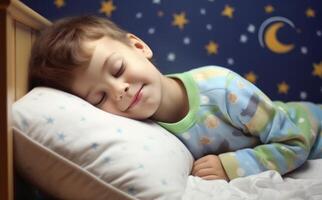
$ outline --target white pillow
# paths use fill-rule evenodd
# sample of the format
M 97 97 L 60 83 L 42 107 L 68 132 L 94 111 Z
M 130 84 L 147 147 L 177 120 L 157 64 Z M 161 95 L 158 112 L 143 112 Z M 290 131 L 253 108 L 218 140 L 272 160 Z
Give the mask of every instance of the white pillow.
M 117 199 L 111 197 L 111 193 L 116 192 L 121 198 L 130 196 L 142 199 L 180 199 L 185 188 L 192 165 L 193 159 L 186 147 L 174 136 L 158 125 L 150 121 L 142 122 L 117 116 L 101 111 L 80 98 L 64 92 L 49 88 L 37 87 L 13 104 L 14 138 L 15 161 L 17 169 L 32 182 L 45 191 L 57 198 L 64 199 Z

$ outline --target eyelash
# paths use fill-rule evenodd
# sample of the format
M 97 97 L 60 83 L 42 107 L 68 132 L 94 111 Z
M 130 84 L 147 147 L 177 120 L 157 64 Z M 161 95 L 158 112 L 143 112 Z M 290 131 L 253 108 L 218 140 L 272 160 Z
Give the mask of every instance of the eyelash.
M 117 73 L 113 75 L 113 76 L 117 78 L 124 72 L 124 67 L 125 69 L 123 61 L 122 64 L 120 68 L 117 72 Z M 105 99 L 107 95 L 104 91 L 102 98 L 101 96 L 101 98 L 98 103 L 94 104 L 95 106 L 99 106 Z
M 94 106 L 98 106 L 102 103 L 103 103 L 106 97 L 106 93 L 104 92 L 102 97 L 101 98 L 98 103 L 94 104 Z
M 122 74 L 124 70 L 124 65 L 122 61 L 122 64 L 118 71 L 113 75 L 113 76 L 117 78 Z

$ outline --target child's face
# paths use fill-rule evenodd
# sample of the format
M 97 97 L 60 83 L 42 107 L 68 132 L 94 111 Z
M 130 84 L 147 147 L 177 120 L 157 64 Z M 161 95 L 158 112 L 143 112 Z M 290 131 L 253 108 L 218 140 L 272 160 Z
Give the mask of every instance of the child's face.
M 152 52 L 146 44 L 138 38 L 133 35 L 129 34 L 130 46 L 116 40 L 106 37 L 95 41 L 85 42 L 85 48 L 93 49 L 92 57 L 89 66 L 76 72 L 76 78 L 72 86 L 72 90 L 78 95 L 99 108 L 110 113 L 134 119 L 145 119 L 151 117 L 157 110 L 160 104 L 161 100 L 162 85 L 161 84 L 162 75 L 149 60 L 152 56 Z

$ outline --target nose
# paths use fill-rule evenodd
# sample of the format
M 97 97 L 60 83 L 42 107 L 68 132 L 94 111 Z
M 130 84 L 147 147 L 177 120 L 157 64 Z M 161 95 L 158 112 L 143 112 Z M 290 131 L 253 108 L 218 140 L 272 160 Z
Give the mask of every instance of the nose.
M 118 101 L 122 100 L 124 96 L 125 96 L 129 89 L 129 84 L 127 83 L 123 83 L 117 82 L 116 84 L 115 82 L 114 89 L 115 99 Z

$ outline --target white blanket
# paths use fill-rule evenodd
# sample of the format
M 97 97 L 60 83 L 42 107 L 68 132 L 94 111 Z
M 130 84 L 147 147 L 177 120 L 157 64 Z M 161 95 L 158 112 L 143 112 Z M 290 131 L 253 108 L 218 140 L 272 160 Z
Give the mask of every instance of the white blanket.
M 322 200 L 322 159 L 309 161 L 299 169 L 296 171 L 283 178 L 280 174 L 274 171 L 267 171 L 260 174 L 242 178 L 238 178 L 228 182 L 221 180 L 206 181 L 198 177 L 190 176 L 182 200 L 216 200 L 214 199 L 224 200 L 268 200 Z

